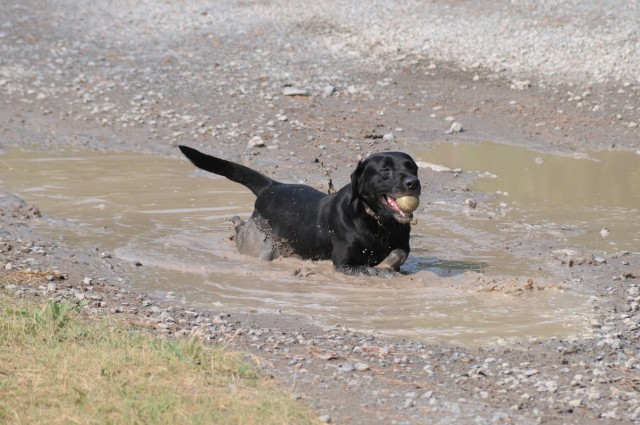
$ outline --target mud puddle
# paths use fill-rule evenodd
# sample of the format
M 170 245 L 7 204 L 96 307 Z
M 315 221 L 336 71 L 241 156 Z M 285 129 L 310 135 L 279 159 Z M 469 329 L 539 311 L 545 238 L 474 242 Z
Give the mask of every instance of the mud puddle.
M 274 313 L 302 314 L 323 325 L 341 324 L 353 328 L 434 341 L 444 341 L 467 345 L 478 345 L 512 338 L 562 336 L 584 332 L 586 302 L 575 301 L 586 296 L 548 286 L 546 290 L 521 290 L 532 275 L 525 273 L 506 278 L 498 276 L 495 265 L 510 259 L 496 260 L 499 250 L 487 251 L 485 256 L 462 251 L 454 258 L 440 257 L 432 245 L 431 226 L 419 225 L 413 230 L 412 255 L 405 268 L 406 274 L 394 280 L 346 277 L 334 272 L 329 262 L 313 262 L 288 259 L 268 263 L 238 255 L 231 239 L 231 225 L 227 219 L 235 214 L 245 218 L 250 215 L 254 198 L 248 190 L 228 180 L 197 171 L 185 160 L 128 153 L 104 153 L 89 151 L 68 151 L 54 152 L 11 150 L 0 157 L 0 184 L 41 209 L 49 217 L 40 223 L 40 230 L 52 237 L 64 237 L 69 244 L 96 251 L 96 255 L 113 256 L 132 265 L 127 277 L 135 287 L 178 299 L 200 308 L 252 310 Z M 486 282 L 492 280 L 509 289 L 491 292 L 477 291 Z M 439 237 L 454 247 L 458 241 L 442 232 Z
M 504 229 L 529 231 L 533 229 L 568 229 L 572 235 L 565 241 L 566 247 L 611 252 L 625 251 L 636 252 L 640 250 L 640 155 L 633 152 L 597 152 L 564 156 L 536 152 L 520 147 L 486 142 L 479 144 L 443 143 L 433 150 L 420 152 L 416 156 L 420 160 L 444 165 L 453 169 L 460 168 L 466 171 L 477 171 L 482 177 L 470 189 L 496 195 L 489 203 L 496 213 L 489 225 L 492 230 Z M 487 222 L 476 221 L 469 224 L 480 230 L 486 228 Z

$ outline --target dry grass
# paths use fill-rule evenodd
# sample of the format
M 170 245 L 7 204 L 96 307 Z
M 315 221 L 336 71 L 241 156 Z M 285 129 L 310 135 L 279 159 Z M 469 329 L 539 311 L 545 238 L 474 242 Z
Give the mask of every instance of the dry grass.
M 0 423 L 23 424 L 93 424 L 178 424 L 293 424 L 316 423 L 313 412 L 276 388 L 272 382 L 261 376 L 238 356 L 205 346 L 197 339 L 172 341 L 144 334 L 109 320 L 87 320 L 80 317 L 77 306 L 49 301 L 46 305 L 38 306 L 0 293 Z

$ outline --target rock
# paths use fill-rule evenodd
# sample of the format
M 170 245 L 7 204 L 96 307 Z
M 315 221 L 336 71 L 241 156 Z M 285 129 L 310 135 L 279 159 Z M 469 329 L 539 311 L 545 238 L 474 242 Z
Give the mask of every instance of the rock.
M 355 370 L 360 372 L 365 371 L 369 369 L 369 365 L 365 363 L 359 362 L 354 365 Z
M 568 404 L 571 408 L 576 408 L 580 406 L 582 402 L 582 399 L 581 399 L 577 398 L 579 399 L 574 399 L 569 401 Z
M 383 136 L 383 140 L 388 141 L 394 141 L 396 139 L 394 134 L 392 133 L 388 133 L 384 135 Z
M 330 416 L 328 415 L 322 415 L 318 417 L 318 421 L 321 423 L 325 423 L 328 424 L 332 422 L 332 420 Z
M 545 387 L 547 392 L 554 393 L 557 391 L 558 386 L 556 382 L 556 381 L 551 380 L 549 381 L 544 382 L 544 387 Z
M 85 277 L 83 280 L 83 284 L 88 285 L 92 284 L 93 281 L 92 278 L 88 277 Z
M 265 143 L 263 139 L 259 136 L 255 136 L 251 138 L 247 145 L 249 148 L 256 147 L 264 147 L 265 145 Z
M 464 129 L 462 126 L 462 124 L 456 121 L 452 123 L 450 127 L 445 133 L 446 134 L 456 134 L 464 131 Z
M 338 366 L 338 370 L 342 372 L 351 372 L 355 370 L 355 368 L 353 364 L 349 363 L 343 363 L 339 365 Z
M 527 89 L 528 88 L 532 85 L 530 80 L 513 80 L 511 84 L 510 88 L 514 90 L 518 90 L 522 91 Z
M 467 198 L 469 199 L 465 199 L 464 203 L 471 208 L 475 209 L 477 205 L 477 201 L 471 198 Z
M 289 86 L 285 87 L 282 91 L 282 95 L 287 96 L 309 96 L 309 92 L 305 90 Z
M 323 98 L 327 98 L 331 96 L 336 92 L 336 88 L 335 87 L 331 85 L 328 85 L 324 87 L 322 95 Z

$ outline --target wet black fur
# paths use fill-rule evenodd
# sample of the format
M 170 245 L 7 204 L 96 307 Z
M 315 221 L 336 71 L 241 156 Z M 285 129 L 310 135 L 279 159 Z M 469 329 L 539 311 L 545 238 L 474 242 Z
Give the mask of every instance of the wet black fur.
M 336 269 L 346 274 L 375 275 L 392 275 L 406 259 L 409 253 L 410 225 L 406 216 L 400 223 L 392 210 L 386 207 L 382 197 L 387 194 L 396 197 L 408 195 L 419 196 L 421 187 L 415 162 L 409 155 L 399 152 L 377 153 L 360 162 L 351 177 L 351 182 L 336 193 L 327 195 L 307 185 L 280 183 L 250 168 L 208 155 L 186 146 L 179 146 L 180 150 L 196 166 L 207 171 L 224 176 L 249 188 L 257 196 L 254 211 L 247 223 L 235 217 L 236 237 L 239 251 L 268 260 L 281 256 L 296 256 L 304 259 L 319 260 L 331 259 Z

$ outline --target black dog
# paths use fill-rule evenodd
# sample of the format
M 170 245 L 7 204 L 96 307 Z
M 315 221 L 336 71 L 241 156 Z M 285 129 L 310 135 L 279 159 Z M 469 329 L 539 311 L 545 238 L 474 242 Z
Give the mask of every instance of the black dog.
M 257 197 L 252 217 L 246 223 L 238 217 L 232 217 L 236 233 L 236 243 L 240 253 L 268 260 L 280 257 L 296 256 L 303 259 L 320 260 L 331 259 L 336 269 L 346 274 L 363 275 L 394 275 L 405 261 L 409 253 L 410 223 L 413 214 L 403 212 L 396 203 L 396 198 L 404 196 L 420 196 L 421 185 L 417 176 L 418 166 L 408 154 L 397 152 L 377 153 L 360 162 L 351 176 L 351 182 L 336 193 L 327 195 L 306 185 L 281 183 L 245 166 L 207 155 L 186 146 L 178 146 L 184 155 L 196 166 L 207 171 L 224 176 L 249 188 Z

